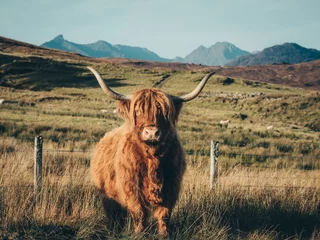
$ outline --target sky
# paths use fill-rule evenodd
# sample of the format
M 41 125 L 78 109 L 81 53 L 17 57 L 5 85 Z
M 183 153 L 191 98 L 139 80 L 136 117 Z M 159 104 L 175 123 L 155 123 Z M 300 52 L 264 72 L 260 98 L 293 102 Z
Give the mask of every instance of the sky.
M 294 42 L 308 48 L 320 49 L 320 0 L 190 0 L 0 0 L 0 36 L 38 45 L 50 40 L 60 34 L 67 40 L 81 44 L 90 43 L 102 40 L 115 44 L 144 47 L 164 58 L 184 57 L 201 45 L 208 47 L 219 41 L 227 41 L 244 50 L 251 51 L 260 51 L 267 47 L 288 42 Z

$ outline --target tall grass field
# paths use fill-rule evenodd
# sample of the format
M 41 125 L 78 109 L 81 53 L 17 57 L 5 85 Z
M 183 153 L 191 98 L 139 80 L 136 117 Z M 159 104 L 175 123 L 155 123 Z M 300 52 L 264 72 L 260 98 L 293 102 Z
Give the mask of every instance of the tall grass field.
M 320 239 L 320 92 L 251 81 L 246 79 L 230 79 L 216 75 L 211 78 L 198 98 L 185 104 L 177 127 L 187 155 L 187 171 L 184 177 L 180 197 L 172 216 L 170 227 L 170 239 Z M 1 63 L 2 73 L 0 96 L 4 101 L 0 106 L 0 239 L 158 239 L 155 219 L 150 219 L 148 229 L 141 235 L 133 235 L 132 222 L 129 216 L 125 218 L 125 225 L 121 229 L 117 220 L 110 220 L 105 214 L 89 174 L 90 158 L 95 145 L 106 132 L 122 124 L 122 120 L 114 113 L 116 102 L 105 95 L 92 75 L 84 66 L 90 65 L 97 69 L 109 85 L 121 93 L 130 93 L 142 88 L 157 87 L 170 94 L 181 95 L 191 91 L 204 76 L 206 72 L 173 70 L 158 68 L 152 69 L 108 63 L 79 62 L 37 57 L 8 56 L 9 61 Z M 34 154 L 34 138 L 39 135 L 43 136 L 42 190 L 36 197 L 33 188 Z M 211 140 L 219 141 L 218 177 L 211 191 L 209 182 L 210 144 Z M 220 124 L 220 120 L 229 120 L 229 124 Z

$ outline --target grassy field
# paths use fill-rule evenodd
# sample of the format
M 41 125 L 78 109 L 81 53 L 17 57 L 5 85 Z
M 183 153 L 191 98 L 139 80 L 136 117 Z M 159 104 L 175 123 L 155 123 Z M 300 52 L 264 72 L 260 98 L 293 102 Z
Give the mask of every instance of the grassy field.
M 171 239 L 320 239 L 320 134 L 320 97 L 319 92 L 249 81 L 244 79 L 229 79 L 218 75 L 211 78 L 199 98 L 185 104 L 178 126 L 181 139 L 187 152 L 188 169 L 184 179 L 182 193 L 173 215 L 171 227 Z M 116 103 L 106 97 L 91 74 L 84 66 L 93 65 L 117 92 L 128 93 L 142 88 L 158 87 L 173 95 L 183 94 L 193 89 L 205 73 L 162 69 L 146 69 L 107 63 L 80 62 L 8 55 L 0 60 L 1 74 L 0 98 L 6 100 L 0 107 L 0 239 L 109 239 L 156 238 L 153 220 L 144 235 L 134 236 L 131 232 L 132 222 L 128 219 L 124 229 L 120 231 L 105 217 L 88 173 L 91 153 L 95 144 L 107 131 L 121 125 L 122 120 L 113 113 Z M 33 139 L 40 134 L 44 137 L 44 174 L 43 189 L 39 200 L 35 205 L 32 186 L 33 176 Z M 209 191 L 209 169 L 210 143 L 212 139 L 220 141 L 219 179 L 213 191 Z M 231 120 L 227 126 L 219 125 L 220 120 Z M 57 150 L 76 150 L 72 153 L 57 152 Z M 273 126 L 273 130 L 267 130 L 267 126 Z
M 187 173 L 184 179 L 183 188 L 179 201 L 174 211 L 171 226 L 171 239 L 289 239 L 319 239 L 319 202 L 320 184 L 319 171 L 315 170 L 303 171 L 296 169 L 260 169 L 236 167 L 220 173 L 218 182 L 213 191 L 209 191 L 208 169 L 189 165 Z M 1 202 L 1 229 L 0 234 L 1 238 L 18 239 L 134 239 L 146 238 L 156 239 L 155 222 L 151 220 L 149 229 L 143 235 L 137 236 L 132 235 L 131 230 L 132 224 L 129 218 L 124 229 L 119 232 L 112 222 L 105 217 L 95 190 L 91 184 L 88 172 L 90 153 L 67 153 L 45 152 L 44 156 L 43 177 L 44 175 L 43 189 L 40 195 L 40 201 L 34 204 L 33 188 L 32 184 L 33 178 L 33 147 L 27 143 L 21 143 L 13 139 L 5 139 L 1 144 L 12 151 L 1 152 L 1 186 L 0 190 Z

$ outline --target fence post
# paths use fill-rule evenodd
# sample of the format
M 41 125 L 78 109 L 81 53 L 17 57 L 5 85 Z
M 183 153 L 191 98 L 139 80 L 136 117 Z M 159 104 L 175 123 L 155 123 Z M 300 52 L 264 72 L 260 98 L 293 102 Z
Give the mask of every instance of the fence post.
M 34 195 L 37 196 L 41 190 L 42 184 L 42 153 L 43 137 L 41 136 L 36 136 L 35 139 L 34 159 Z
M 210 190 L 212 190 L 214 185 L 214 183 L 216 183 L 218 179 L 218 165 L 219 147 L 219 142 L 214 140 L 211 141 L 210 158 Z

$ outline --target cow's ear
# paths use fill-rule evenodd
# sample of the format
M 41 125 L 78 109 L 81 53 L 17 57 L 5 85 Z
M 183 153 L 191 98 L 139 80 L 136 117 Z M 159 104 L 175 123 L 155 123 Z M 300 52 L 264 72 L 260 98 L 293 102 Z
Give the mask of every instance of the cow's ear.
M 118 103 L 116 111 L 119 116 L 124 119 L 129 119 L 130 105 L 130 101 L 124 100 L 120 100 Z

